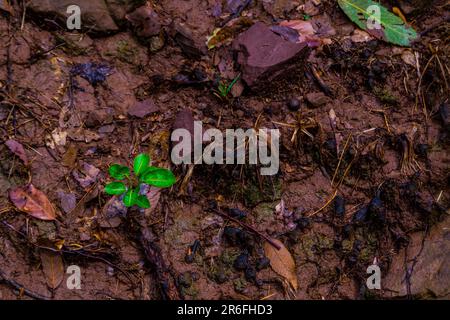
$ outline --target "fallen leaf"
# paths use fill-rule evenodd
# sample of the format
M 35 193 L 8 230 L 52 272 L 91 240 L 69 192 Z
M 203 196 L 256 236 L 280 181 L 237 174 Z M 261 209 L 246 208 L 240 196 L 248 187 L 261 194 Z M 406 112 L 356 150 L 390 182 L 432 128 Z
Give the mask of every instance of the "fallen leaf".
M 209 50 L 210 50 L 216 47 L 219 47 L 231 41 L 235 36 L 235 35 L 249 27 L 254 23 L 248 17 L 240 17 L 230 20 L 226 25 L 221 28 L 215 28 L 211 36 L 207 37 L 206 44 Z
M 60 285 L 64 278 L 64 266 L 62 258 L 59 253 L 46 250 L 40 250 L 41 264 L 42 262 L 42 268 L 47 284 L 50 289 L 55 290 Z
M 406 64 L 407 64 L 413 67 L 416 67 L 416 58 L 413 52 L 409 51 L 410 50 L 406 50 L 402 53 L 401 58 Z
M 298 33 L 298 38 L 296 42 L 301 43 L 306 43 L 310 47 L 316 47 L 320 45 L 322 41 L 318 36 L 316 30 L 315 30 L 311 20 L 306 21 L 302 20 L 285 20 L 278 25 L 281 27 L 286 27 L 290 28 L 294 30 Z M 274 32 L 279 33 L 281 30 L 274 31 Z M 286 38 L 285 32 L 283 37 Z
M 352 42 L 356 43 L 367 42 L 374 39 L 371 35 L 366 32 L 359 29 L 355 29 L 351 37 Z
M 31 184 L 31 183 L 23 187 L 19 187 L 14 189 L 9 190 L 9 197 L 12 203 L 21 211 L 29 214 L 34 217 L 38 219 L 45 220 L 56 220 L 56 213 L 54 208 L 44 193 L 36 188 Z
M 12 152 L 21 159 L 24 163 L 26 166 L 28 163 L 28 159 L 23 146 L 18 142 L 12 139 L 5 141 L 5 144 L 11 151 Z
M 411 43 L 418 38 L 418 35 L 414 29 L 403 21 L 402 19 L 391 12 L 388 9 L 376 2 L 371 0 L 337 0 L 340 7 L 349 18 L 359 27 L 378 39 L 402 46 L 411 46 Z
M 75 167 L 75 165 L 77 157 L 77 152 L 78 152 L 77 148 L 74 144 L 70 144 L 67 150 L 63 156 L 62 159 L 62 164 L 67 167 L 71 168 Z
M 62 192 L 58 192 L 58 196 L 60 200 L 60 206 L 63 210 L 65 213 L 69 213 L 73 211 L 75 209 L 76 205 L 76 198 L 75 194 L 71 193 L 67 193 L 60 191 Z
M 84 162 L 83 165 L 83 171 L 81 174 L 78 170 L 73 171 L 73 175 L 74 177 L 79 183 L 83 188 L 87 188 L 89 186 L 97 180 L 97 177 L 100 172 L 100 170 L 94 166 Z
M 122 221 L 122 217 L 124 217 L 128 211 L 127 207 L 123 203 L 120 197 L 115 196 L 110 198 L 103 208 L 100 215 L 97 217 L 100 227 L 105 228 L 114 228 L 120 225 Z
M 8 0 L 0 0 L 0 10 L 6 11 L 7 12 L 12 15 L 13 15 L 13 9 Z
M 282 247 L 278 250 L 269 243 L 267 242 L 264 243 L 264 250 L 265 254 L 270 261 L 271 268 L 278 274 L 287 280 L 294 290 L 298 290 L 298 281 L 296 271 L 296 267 L 295 262 L 292 256 L 283 243 L 276 239 L 272 239 L 272 241 Z

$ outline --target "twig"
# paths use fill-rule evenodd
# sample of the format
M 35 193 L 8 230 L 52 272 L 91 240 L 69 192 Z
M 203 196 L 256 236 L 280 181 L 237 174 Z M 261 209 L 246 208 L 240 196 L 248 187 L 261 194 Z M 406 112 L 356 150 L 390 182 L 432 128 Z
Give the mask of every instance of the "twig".
M 322 91 L 328 96 L 333 97 L 333 93 L 329 86 L 326 84 L 320 76 L 316 69 L 313 65 L 309 65 L 311 72 L 314 78 L 317 82 Z
M 263 234 L 254 228 L 249 225 L 246 224 L 233 217 L 232 217 L 225 213 L 219 210 L 212 208 L 210 209 L 217 214 L 238 224 L 242 227 L 261 237 L 278 250 L 280 250 L 281 246 L 276 243 L 269 237 Z
M 155 277 L 158 284 L 162 300 L 178 300 L 183 298 L 180 293 L 174 278 L 166 264 L 163 258 L 160 247 L 156 243 L 156 237 L 150 228 L 143 226 L 141 228 L 141 232 L 139 240 L 144 250 L 145 256 L 147 260 L 150 264 L 155 273 Z
M 26 288 L 17 282 L 11 279 L 8 279 L 5 273 L 1 270 L 0 271 L 0 280 L 6 283 L 16 289 L 23 292 L 25 294 L 32 298 L 39 300 L 50 300 L 51 298 L 34 292 Z

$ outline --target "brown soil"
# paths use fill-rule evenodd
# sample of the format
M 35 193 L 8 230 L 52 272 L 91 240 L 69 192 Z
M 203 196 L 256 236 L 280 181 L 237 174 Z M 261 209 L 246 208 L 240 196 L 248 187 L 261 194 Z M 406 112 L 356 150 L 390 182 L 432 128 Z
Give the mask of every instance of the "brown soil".
M 164 46 L 158 51 L 151 50 L 123 18 L 116 33 L 70 34 L 58 22 L 27 11 L 22 25 L 22 2 L 14 1 L 14 17 L 1 11 L 0 24 L 0 173 L 0 299 L 52 298 L 57 299 L 346 299 L 397 297 L 389 290 L 371 291 L 366 289 L 366 269 L 376 257 L 383 274 L 389 274 L 392 259 L 407 246 L 412 233 L 426 236 L 448 213 L 450 199 L 449 176 L 448 28 L 443 1 L 430 1 L 425 9 L 406 0 L 414 9 L 406 17 L 418 31 L 427 31 L 411 50 L 376 40 L 353 42 L 350 38 L 354 27 L 334 1 L 322 1 L 317 17 L 328 15 L 335 32 L 330 43 L 313 50 L 304 64 L 304 73 L 283 82 L 264 86 L 264 94 L 245 87 L 242 95 L 222 101 L 213 94 L 218 78 L 231 81 L 238 73 L 229 44 L 194 57 L 185 53 L 173 34 L 173 21 L 182 21 L 201 45 L 223 19 L 212 15 L 216 0 L 175 1 L 158 1 L 155 9 L 161 19 Z M 186 108 L 207 127 L 228 128 L 250 128 L 255 126 L 281 129 L 280 170 L 276 176 L 259 176 L 256 166 L 197 165 L 189 177 L 189 167 L 170 164 L 170 133 L 177 113 Z M 105 216 L 105 207 L 110 197 L 103 192 L 109 165 L 113 163 L 130 164 L 135 155 L 142 152 L 150 153 L 154 165 L 172 168 L 179 181 L 173 188 L 163 189 L 156 206 L 150 210 L 130 209 L 125 215 Z M 281 240 L 295 258 L 299 288 L 294 294 L 270 267 L 257 272 L 256 281 L 233 267 L 234 259 L 243 252 L 248 252 L 250 265 L 255 266 L 263 255 L 261 237 L 247 233 L 245 240 L 234 244 L 222 234 L 226 226 L 240 227 L 210 210 L 216 205 L 223 209 L 238 208 L 247 213 L 244 222 L 262 233 Z M 49 197 L 60 215 L 54 222 L 40 221 L 18 211 L 9 200 L 7 190 L 30 182 Z M 69 290 L 66 285 L 67 274 L 57 289 L 51 290 L 42 268 L 40 252 L 49 248 L 61 254 L 64 266 L 78 265 L 82 273 L 82 290 Z M 71 75 L 72 65 L 89 62 L 103 63 L 113 69 L 104 82 L 94 85 L 78 75 Z M 275 20 L 264 8 L 261 1 L 254 1 L 243 13 L 253 20 L 275 25 Z M 158 110 L 142 118 L 132 117 L 127 111 L 137 103 L 150 98 Z M 30 163 L 27 167 L 4 143 L 10 138 L 23 144 Z M 100 170 L 99 176 L 82 186 L 86 163 Z M 327 91 L 312 74 L 314 69 L 332 93 L 323 97 L 324 103 L 313 107 L 317 94 Z M 197 74 L 206 76 L 206 81 L 180 84 L 176 76 Z M 198 239 L 201 244 L 191 264 L 186 262 L 187 250 Z M 345 199 L 345 214 L 341 216 L 336 212 L 334 195 Z M 297 97 L 301 103 L 299 112 L 290 111 L 286 102 Z M 63 210 L 68 199 L 64 194 L 75 195 L 76 206 Z M 294 9 L 284 18 L 299 19 L 304 15 Z M 404 61 L 412 51 L 418 57 L 411 66 Z M 336 114 L 336 125 L 330 123 L 330 109 Z M 282 213 L 276 211 L 281 201 L 285 207 Z M 369 207 L 365 220 L 361 218 L 365 207 Z M 381 1 L 388 7 L 398 1 Z M 66 142 L 57 142 L 66 133 Z

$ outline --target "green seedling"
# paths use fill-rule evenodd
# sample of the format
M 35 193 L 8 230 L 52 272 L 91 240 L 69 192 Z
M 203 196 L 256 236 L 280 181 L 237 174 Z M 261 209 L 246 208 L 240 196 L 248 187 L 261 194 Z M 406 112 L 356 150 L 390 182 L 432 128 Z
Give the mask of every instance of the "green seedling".
M 226 82 L 219 81 L 218 87 L 213 92 L 219 99 L 226 100 L 233 87 L 238 80 L 240 76 L 240 74 L 237 76 L 236 76 L 230 84 L 224 83 Z
M 140 154 L 134 159 L 133 168 L 134 175 L 131 175 L 130 169 L 128 167 L 118 164 L 114 164 L 109 167 L 109 175 L 114 179 L 119 180 L 107 184 L 105 187 L 105 192 L 110 195 L 123 196 L 122 200 L 125 206 L 129 207 L 136 205 L 141 208 L 150 208 L 150 203 L 146 195 L 140 194 L 141 186 L 144 185 L 149 185 L 161 188 L 166 188 L 172 186 L 176 181 L 174 174 L 169 170 L 167 169 L 150 166 L 150 157 L 146 154 Z M 120 181 L 125 179 L 127 183 Z

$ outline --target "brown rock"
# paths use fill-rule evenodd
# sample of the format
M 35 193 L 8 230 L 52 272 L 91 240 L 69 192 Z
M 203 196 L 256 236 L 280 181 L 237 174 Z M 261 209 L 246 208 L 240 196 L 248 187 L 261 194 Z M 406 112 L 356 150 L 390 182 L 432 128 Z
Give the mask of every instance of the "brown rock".
M 323 105 L 327 103 L 328 99 L 325 95 L 324 93 L 320 92 L 311 92 L 313 93 L 309 93 L 306 95 L 306 99 L 310 105 L 311 106 L 315 108 L 316 108 Z
M 258 22 L 246 31 L 240 34 L 233 44 L 233 49 L 238 52 L 237 62 L 241 65 L 242 78 L 250 88 L 255 89 L 261 84 L 271 82 L 288 73 L 292 70 L 299 61 L 303 59 L 307 52 L 307 45 L 303 43 L 295 43 L 287 41 L 273 32 L 264 23 Z
M 411 235 L 410 245 L 394 256 L 387 275 L 381 278 L 381 283 L 382 289 L 387 289 L 384 296 L 389 297 L 407 296 L 408 292 L 407 283 L 405 280 L 406 270 L 410 270 L 411 274 L 409 282 L 410 286 L 410 294 L 424 297 L 431 296 L 446 299 L 450 298 L 450 218 L 447 217 L 444 221 L 432 228 L 429 235 L 425 239 L 422 246 L 423 233 L 419 232 Z M 405 253 L 407 257 L 405 260 Z
M 75 3 L 81 8 L 81 27 L 83 31 L 106 32 L 117 31 L 118 28 L 111 16 L 105 3 L 104 0 L 79 0 Z M 68 15 L 66 12 L 67 7 L 74 4 L 74 0 L 32 0 L 27 4 L 27 8 L 36 13 L 44 15 L 48 17 L 54 16 L 65 26 Z
M 297 6 L 299 5 L 299 1 L 285 0 L 263 0 L 263 6 L 265 10 L 275 18 L 279 18 L 283 17 Z
M 86 127 L 90 128 L 99 126 L 111 123 L 113 120 L 112 109 L 99 109 L 91 111 L 90 111 L 85 121 L 85 123 Z
M 145 5 L 138 8 L 129 14 L 126 15 L 126 19 L 131 23 L 134 29 L 137 36 L 142 37 L 149 37 L 154 36 L 159 34 L 161 30 L 161 24 L 159 16 L 149 5 Z
M 199 35 L 198 35 L 185 24 L 181 23 L 175 22 L 172 28 L 172 36 L 174 40 L 181 48 L 184 54 L 192 58 L 199 58 L 207 53 L 207 50 L 204 39 Z

